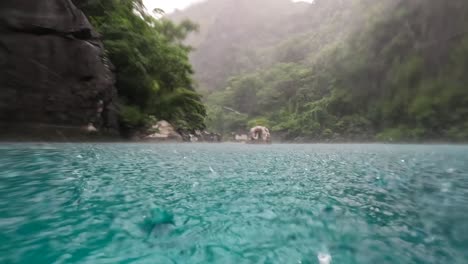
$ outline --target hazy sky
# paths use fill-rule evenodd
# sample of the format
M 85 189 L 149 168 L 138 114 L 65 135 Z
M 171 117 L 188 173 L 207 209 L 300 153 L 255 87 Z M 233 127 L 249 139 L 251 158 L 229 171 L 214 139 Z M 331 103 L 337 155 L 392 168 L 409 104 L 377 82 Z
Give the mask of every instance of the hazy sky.
M 148 11 L 152 11 L 155 8 L 162 8 L 167 14 L 175 10 L 173 9 L 181 9 L 188 6 L 193 3 L 202 1 L 204 0 L 143 0 L 148 10 Z M 294 0 L 296 1 L 300 1 L 311 2 L 314 0 Z
M 148 11 L 152 11 L 155 8 L 161 8 L 167 13 L 174 11 L 174 9 L 181 9 L 188 6 L 189 5 L 196 2 L 200 2 L 202 0 L 144 0 L 144 3 L 148 10 Z

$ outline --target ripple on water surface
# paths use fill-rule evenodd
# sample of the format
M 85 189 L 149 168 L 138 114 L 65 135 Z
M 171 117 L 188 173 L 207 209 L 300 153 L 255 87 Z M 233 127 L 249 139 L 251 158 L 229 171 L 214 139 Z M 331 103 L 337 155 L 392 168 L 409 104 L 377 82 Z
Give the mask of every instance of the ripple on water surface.
M 84 144 L 1 144 L 0 149 L 0 263 L 282 263 L 317 263 L 328 260 L 338 264 L 415 263 L 437 263 L 468 264 L 468 146 L 374 145 L 282 145 L 260 146 L 226 144 L 212 145 Z

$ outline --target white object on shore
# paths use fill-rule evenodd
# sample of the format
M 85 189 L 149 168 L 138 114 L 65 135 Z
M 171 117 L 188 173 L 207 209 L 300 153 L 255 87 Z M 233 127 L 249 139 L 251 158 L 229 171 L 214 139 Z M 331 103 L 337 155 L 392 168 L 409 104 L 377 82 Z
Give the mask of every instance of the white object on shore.
M 182 141 L 182 137 L 175 129 L 171 124 L 164 120 L 161 120 L 152 126 L 152 129 L 156 132 L 152 134 L 145 137 L 145 139 L 152 140 L 169 140 Z
M 93 133 L 98 132 L 98 129 L 92 124 L 94 123 L 88 123 L 88 127 L 87 125 L 86 130 L 88 133 Z
M 330 264 L 332 262 L 332 258 L 331 255 L 330 255 L 326 253 L 319 253 L 317 257 L 318 257 L 319 263 L 320 264 Z

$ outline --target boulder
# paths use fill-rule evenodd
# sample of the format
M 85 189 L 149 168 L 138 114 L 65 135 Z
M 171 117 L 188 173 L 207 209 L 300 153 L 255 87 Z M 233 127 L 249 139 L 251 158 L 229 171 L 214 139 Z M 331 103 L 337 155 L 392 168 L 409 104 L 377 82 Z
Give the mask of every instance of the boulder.
M 0 123 L 7 124 L 11 127 L 27 124 L 38 124 L 42 126 L 75 128 L 81 132 L 83 127 L 91 127 L 101 131 L 118 131 L 115 82 L 110 63 L 104 56 L 104 49 L 96 33 L 83 13 L 69 0 L 0 0 Z
M 177 132 L 171 124 L 166 121 L 162 120 L 153 125 L 149 131 L 154 132 L 143 139 L 149 140 L 166 141 L 182 141 L 182 136 L 178 133 Z
M 196 130 L 195 133 L 194 138 L 195 136 L 196 140 L 191 140 L 192 142 L 196 141 L 195 142 L 201 141 L 199 142 L 219 142 L 222 140 L 222 136 L 219 134 L 211 132 L 205 131 L 200 131 Z
M 249 140 L 249 136 L 246 134 L 234 134 L 234 136 L 233 137 L 235 142 L 247 142 Z
M 205 142 L 212 143 L 221 142 L 223 137 L 219 134 L 210 132 L 203 130 L 204 131 L 196 130 L 195 131 L 189 130 L 178 130 L 179 134 L 181 135 L 184 142 L 190 142 L 194 143 L 199 142 Z
M 250 138 L 249 144 L 250 143 L 271 143 L 271 135 L 268 128 L 267 128 L 263 126 L 256 126 L 251 129 L 249 134 Z

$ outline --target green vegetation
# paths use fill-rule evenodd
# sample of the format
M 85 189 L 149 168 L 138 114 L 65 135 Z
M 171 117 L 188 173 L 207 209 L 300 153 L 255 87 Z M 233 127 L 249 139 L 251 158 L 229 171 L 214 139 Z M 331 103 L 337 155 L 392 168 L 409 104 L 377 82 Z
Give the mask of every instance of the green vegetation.
M 164 119 L 183 130 L 207 129 L 225 134 L 244 131 L 255 125 L 266 125 L 279 137 L 289 140 L 318 141 L 365 140 L 398 141 L 440 140 L 463 141 L 468 140 L 468 53 L 468 2 L 461 0 L 444 1 L 432 0 L 317 0 L 312 4 L 296 3 L 286 0 L 209 0 L 164 18 L 157 19 L 145 10 L 141 0 L 88 0 L 82 7 L 92 23 L 102 35 L 109 58 L 115 66 L 122 121 L 126 128 L 141 128 L 156 119 Z M 191 58 L 194 65 L 199 92 L 204 93 L 206 108 L 200 95 L 194 90 L 193 71 L 189 60 L 190 46 L 196 46 Z M 190 34 L 199 28 L 185 17 L 201 25 L 201 34 Z
M 307 8 L 297 6 L 286 0 L 272 1 L 277 5 L 284 5 L 278 10 L 262 0 L 240 1 L 234 13 L 240 17 L 232 21 L 222 10 L 233 4 L 231 0 L 217 1 L 219 15 L 214 19 L 205 19 L 199 23 L 207 26 L 200 35 L 188 39 L 198 48 L 193 56 L 200 81 L 200 90 L 205 91 L 208 108 L 208 127 L 217 132 L 227 133 L 246 129 L 256 124 L 267 124 L 274 133 L 288 140 L 360 140 L 404 141 L 437 140 L 468 141 L 468 2 L 461 0 L 442 1 L 434 0 L 348 0 L 317 0 Z M 209 11 L 203 16 L 203 8 L 214 5 L 214 1 L 208 1 L 184 12 L 175 14 L 173 18 L 210 17 Z M 270 12 L 268 18 L 257 14 L 263 10 Z
M 197 29 L 196 25 L 187 20 L 177 24 L 165 19 L 157 19 L 146 12 L 141 0 L 89 0 L 81 7 L 91 22 L 102 36 L 107 55 L 115 67 L 116 75 L 116 84 L 121 105 L 121 118 L 124 126 L 133 129 L 145 126 L 149 121 L 155 118 L 167 120 L 175 125 L 179 129 L 191 130 L 204 128 L 204 122 L 206 111 L 200 96 L 193 90 L 192 69 L 188 56 L 191 48 L 182 44 L 187 34 Z

